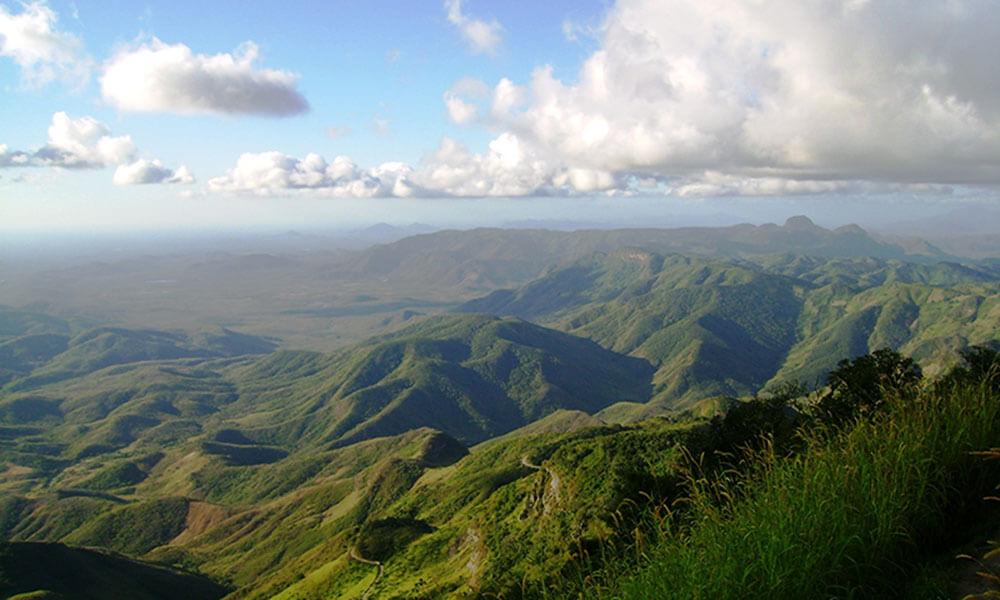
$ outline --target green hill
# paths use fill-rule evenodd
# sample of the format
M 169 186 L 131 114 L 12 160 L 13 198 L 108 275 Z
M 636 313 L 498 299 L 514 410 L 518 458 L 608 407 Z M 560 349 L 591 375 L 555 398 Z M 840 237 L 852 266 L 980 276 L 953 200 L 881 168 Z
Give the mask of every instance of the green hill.
M 843 357 L 858 356 L 880 347 L 898 348 L 935 370 L 965 346 L 997 339 L 1000 325 L 1000 278 L 995 270 L 945 263 L 922 265 L 870 258 L 832 259 L 797 256 L 758 257 L 751 260 L 724 260 L 657 254 L 639 249 L 625 249 L 595 256 L 555 270 L 519 288 L 498 291 L 462 306 L 459 310 L 521 317 L 589 338 L 617 352 L 645 358 L 657 366 L 653 392 L 654 405 L 678 406 L 710 396 L 750 394 L 781 381 L 797 380 L 813 386 Z
M 277 346 L 273 341 L 258 337 L 237 333 L 224 328 L 200 332 L 190 336 L 183 333 L 110 327 L 102 327 L 88 330 L 69 339 L 59 336 L 25 336 L 12 339 L 0 346 L 0 358 L 9 353 L 11 364 L 23 365 L 20 370 L 31 375 L 9 384 L 8 388 L 15 391 L 34 388 L 44 384 L 80 376 L 111 366 L 140 362 L 195 358 L 227 357 L 269 353 Z
M 45 334 L 68 335 L 72 330 L 70 323 L 66 320 L 39 310 L 21 309 L 0 305 L 0 341 L 4 341 L 21 336 Z
M 651 369 L 645 361 L 616 354 L 590 341 L 514 319 L 477 316 L 450 316 L 429 319 L 402 331 L 327 357 L 300 353 L 277 353 L 237 373 L 240 401 L 234 408 L 268 416 L 267 425 L 243 427 L 244 434 L 258 442 L 285 445 L 312 443 L 342 445 L 372 437 L 398 434 L 416 427 L 431 427 L 445 432 L 466 443 L 474 443 L 510 431 L 562 408 L 595 412 L 612 403 L 625 400 L 643 401 L 648 397 Z M 261 417 L 247 417 L 246 423 L 257 423 Z
M 269 448 L 262 437 L 281 397 L 292 407 L 326 381 L 325 395 L 360 382 L 376 386 L 408 361 L 454 361 L 463 369 L 476 369 L 479 360 L 495 371 L 505 348 L 544 349 L 555 356 L 589 357 L 593 343 L 512 319 L 466 316 L 427 320 L 400 334 L 380 338 L 360 347 L 375 353 L 355 364 L 342 356 L 279 352 L 265 357 L 189 365 L 175 363 L 132 365 L 117 376 L 142 378 L 160 368 L 166 385 L 180 384 L 183 375 L 206 383 L 234 381 L 238 398 L 197 419 L 199 429 L 174 437 L 141 434 L 131 443 L 102 455 L 76 457 L 20 492 L 4 494 L 0 502 L 0 532 L 7 540 L 67 543 L 120 551 L 131 557 L 200 573 L 235 588 L 232 598 L 360 598 L 373 579 L 376 568 L 358 559 L 380 561 L 384 570 L 374 588 L 375 597 L 422 597 L 515 596 L 559 588 L 579 569 L 609 568 L 636 551 L 628 546 L 660 506 L 676 506 L 688 484 L 685 456 L 714 457 L 713 452 L 754 438 L 770 404 L 722 397 L 696 402 L 683 422 L 658 417 L 614 426 L 579 410 L 557 410 L 468 450 L 449 434 L 424 427 L 344 444 L 306 436 L 266 460 L 241 460 L 229 450 L 255 456 Z M 5 486 L 12 485 L 29 447 L 22 446 L 23 455 L 6 455 Z M 106 386 L 117 377 L 103 370 L 80 379 L 81 389 L 103 380 Z M 12 439 L 21 444 L 38 438 L 45 425 Z M 783 405 L 777 412 L 783 422 L 799 412 Z M 24 590 L 63 591 L 28 581 Z M 524 397 L 537 400 L 541 395 L 518 396 L 511 387 L 511 407 Z M 384 349 L 403 343 L 403 358 Z M 597 356 L 606 362 L 617 356 L 601 349 Z M 151 430 L 184 421 L 166 419 Z M 612 370 L 637 362 L 627 358 Z M 583 366 L 598 369 L 590 357 Z M 66 381 L 44 389 L 63 389 Z
M 7 598 L 20 598 L 92 600 L 104 600 L 110 598 L 126 598 L 138 600 L 164 600 L 178 598 L 180 594 L 192 600 L 211 600 L 221 598 L 228 592 L 225 588 L 204 578 L 184 572 L 131 560 L 124 557 L 90 549 L 72 548 L 59 544 L 35 543 L 0 543 L 0 596 Z
M 291 453 L 349 445 L 370 438 L 397 435 L 423 426 L 439 430 L 470 445 L 515 429 L 562 409 L 593 413 L 619 401 L 644 402 L 649 396 L 651 368 L 646 361 L 613 353 L 591 341 L 517 320 L 477 316 L 453 316 L 429 319 L 407 329 L 331 355 L 282 351 L 265 356 L 148 360 L 105 367 L 83 374 L 0 394 L 0 464 L 17 465 L 0 482 L 0 492 L 23 493 L 38 489 L 90 490 L 129 496 L 157 479 L 158 470 L 182 455 L 193 461 L 232 466 L 257 466 L 279 463 Z M 182 496 L 190 491 L 190 485 L 178 482 L 171 489 Z M 80 341 L 83 346 L 106 335 L 97 333 Z M 51 362 L 65 365 L 63 352 Z

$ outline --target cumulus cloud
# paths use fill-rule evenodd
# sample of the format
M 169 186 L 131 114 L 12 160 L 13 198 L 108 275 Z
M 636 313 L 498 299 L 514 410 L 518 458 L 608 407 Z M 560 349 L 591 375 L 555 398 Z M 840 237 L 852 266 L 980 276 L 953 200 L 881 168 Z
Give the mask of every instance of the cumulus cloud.
M 437 151 L 426 157 L 417 169 L 404 163 L 390 162 L 368 169 L 361 169 L 347 156 L 339 156 L 329 163 L 318 154 L 310 154 L 301 159 L 278 152 L 246 153 L 240 156 L 235 166 L 223 176 L 210 179 L 209 191 L 261 195 L 279 195 L 291 193 L 311 193 L 333 197 L 356 198 L 387 197 L 432 197 L 455 196 L 463 197 L 543 195 L 564 194 L 574 192 L 604 192 L 624 188 L 624 182 L 614 174 L 598 169 L 560 167 L 537 155 L 513 134 L 505 133 L 490 143 L 488 151 L 482 154 L 472 153 L 455 140 L 445 137 Z
M 148 184 L 190 184 L 194 182 L 194 178 L 187 166 L 181 166 L 175 170 L 165 166 L 158 160 L 139 159 L 132 163 L 119 165 L 113 176 L 113 183 L 118 186 Z
M 577 193 L 663 193 L 680 196 L 906 193 L 948 194 L 954 186 L 1000 185 L 1000 74 L 993 57 L 1000 52 L 1000 13 L 992 0 L 958 0 L 924 3 L 843 0 L 618 0 L 594 33 L 599 45 L 571 80 L 558 78 L 551 67 L 540 66 L 525 83 L 501 78 L 489 97 L 455 85 L 442 96 L 450 118 L 457 123 L 479 122 L 498 132 L 484 152 L 472 152 L 448 138 L 416 167 L 403 169 L 406 195 L 509 196 Z M 466 29 L 474 20 L 464 14 L 459 0 L 445 2 L 449 20 L 481 51 L 498 46 L 500 25 L 482 24 L 489 33 L 478 46 Z M 315 186 L 265 185 L 263 176 L 241 189 L 321 189 L 351 195 L 344 181 L 372 181 L 372 174 L 356 168 L 356 176 L 338 183 L 324 175 Z M 278 181 L 290 180 L 308 160 L 284 158 L 291 161 L 275 171 Z M 392 195 L 395 182 L 361 185 L 363 195 Z
M 256 64 L 259 56 L 258 47 L 251 42 L 245 43 L 234 52 L 211 55 L 196 54 L 184 44 L 167 44 L 155 38 L 150 42 L 121 50 L 107 62 L 100 80 L 102 93 L 106 101 L 122 110 L 145 112 L 170 112 L 182 114 L 251 114 L 273 116 L 286 116 L 306 112 L 310 106 L 296 88 L 298 76 L 286 71 L 258 68 Z
M 457 196 L 519 196 L 538 192 L 551 181 L 553 174 L 550 164 L 523 146 L 515 135 L 503 134 L 489 144 L 488 152 L 481 154 L 473 154 L 455 140 L 446 137 L 437 151 L 425 159 L 417 178 L 426 188 Z
M 107 125 L 89 116 L 74 119 L 64 112 L 58 112 L 53 115 L 46 144 L 34 151 L 12 151 L 5 144 L 0 144 L 0 168 L 23 167 L 56 167 L 68 169 L 94 169 L 117 166 L 113 181 L 118 185 L 161 183 L 190 183 L 195 180 L 186 166 L 174 170 L 165 166 L 158 160 L 136 159 L 137 148 L 129 135 L 114 136 Z
M 438 195 L 475 197 L 480 196 L 502 196 L 553 195 L 574 192 L 591 192 L 606 191 L 621 187 L 623 183 L 617 176 L 603 170 L 580 167 L 567 168 L 551 161 L 510 132 L 502 134 L 492 141 L 485 153 L 472 153 L 455 140 L 445 138 L 437 151 L 427 157 L 413 175 L 413 179 L 422 189 Z
M 23 4 L 19 13 L 12 13 L 6 6 L 0 5 L 0 56 L 10 58 L 20 67 L 24 81 L 30 85 L 42 85 L 56 79 L 61 79 L 76 83 L 82 83 L 88 78 L 90 62 L 84 55 L 82 42 L 75 35 L 57 30 L 58 15 L 42 1 Z
M 25 166 L 55 166 L 67 168 L 99 168 L 121 164 L 132 159 L 138 150 L 129 135 L 113 136 L 109 127 L 103 123 L 89 116 L 74 119 L 64 112 L 58 112 L 53 115 L 48 131 L 48 141 L 42 148 L 32 153 L 29 161 L 21 163 Z
M 841 189 L 853 181 L 896 183 L 976 184 L 1000 182 L 1000 73 L 993 58 L 1000 50 L 1000 11 L 988 0 L 924 3 L 811 0 L 791 3 L 777 0 L 619 0 L 605 19 L 599 48 L 585 61 L 575 81 L 563 82 L 547 66 L 537 69 L 527 87 L 508 87 L 524 96 L 524 106 L 502 100 L 508 95 L 496 91 L 492 116 L 538 154 L 560 164 L 624 174 L 677 178 L 687 185 L 705 184 L 703 188 L 760 193 L 796 193 Z M 704 172 L 722 173 L 737 178 L 722 184 Z
M 392 196 L 405 197 L 414 195 L 417 191 L 409 181 L 410 167 L 401 163 L 386 163 L 371 169 L 360 169 L 349 157 L 339 156 L 329 163 L 317 154 L 310 154 L 301 159 L 275 151 L 257 153 L 245 153 L 240 156 L 235 166 L 223 176 L 211 179 L 208 183 L 209 189 L 216 192 L 247 193 L 259 195 L 281 194 L 296 190 L 309 190 L 329 196 L 363 198 Z
M 465 101 L 460 97 L 451 93 L 446 92 L 443 97 L 450 120 L 457 124 L 466 124 L 473 121 L 477 115 L 477 109 L 476 105 Z
M 525 91 L 507 78 L 503 78 L 498 83 L 494 89 L 491 113 L 496 119 L 502 119 L 517 107 L 521 106 L 524 101 Z
M 448 21 L 459 30 L 463 37 L 475 53 L 494 53 L 502 42 L 502 26 L 495 20 L 488 22 L 470 17 L 463 13 L 461 4 L 462 0 L 445 0 L 444 5 Z
M 0 144 L 0 167 L 6 167 L 27 166 L 31 160 L 31 154 L 20 151 L 12 151 L 4 144 Z

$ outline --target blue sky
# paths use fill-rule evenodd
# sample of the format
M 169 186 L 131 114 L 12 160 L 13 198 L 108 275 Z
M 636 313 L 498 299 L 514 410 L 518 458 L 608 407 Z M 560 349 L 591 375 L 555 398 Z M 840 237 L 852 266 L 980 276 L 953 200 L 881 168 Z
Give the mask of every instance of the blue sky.
M 259 3 L 0 1 L 0 229 L 115 229 L 359 223 L 369 220 L 468 222 L 523 218 L 629 222 L 669 213 L 774 213 L 813 206 L 820 214 L 897 207 L 902 201 L 929 213 L 961 203 L 995 201 L 1000 171 L 1000 78 L 993 65 L 1000 19 L 988 0 L 961 0 L 913 9 L 902 3 L 855 0 L 778 1 L 666 0 L 495 2 L 480 0 Z
M 488 132 L 457 127 L 449 122 L 440 95 L 458 79 L 473 74 L 490 83 L 506 76 L 527 77 L 535 66 L 546 63 L 571 76 L 587 52 L 588 40 L 566 41 L 562 22 L 598 23 L 605 7 L 600 3 L 560 1 L 547 2 L 473 3 L 483 18 L 494 18 L 504 24 L 504 41 L 493 56 L 471 53 L 438 4 L 392 0 L 362 1 L 271 3 L 177 1 L 145 4 L 127 1 L 91 3 L 50 1 L 49 6 L 59 14 L 59 28 L 81 37 L 88 52 L 98 61 L 107 59 L 117 47 L 154 36 L 168 43 L 183 43 L 199 54 L 229 53 L 247 40 L 260 45 L 262 66 L 292 71 L 300 77 L 300 88 L 312 107 L 308 113 L 288 118 L 185 116 L 121 112 L 101 101 L 98 82 L 93 77 L 83 89 L 54 82 L 39 88 L 22 85 L 20 69 L 11 61 L 0 60 L 0 83 L 4 90 L 1 142 L 17 148 L 40 146 L 53 113 L 63 110 L 74 116 L 91 115 L 132 137 L 166 159 L 195 161 L 205 172 L 223 171 L 241 151 L 278 149 L 295 155 L 313 152 L 350 155 L 363 165 L 388 160 L 416 161 L 445 134 L 483 146 L 489 139 Z M 371 124 L 376 117 L 389 120 L 390 135 L 378 135 Z M 349 127 L 352 133 L 333 141 L 326 134 L 329 127 Z M 211 144 L 201 148 L 188 143 L 204 135 L 207 128 L 214 136 Z M 4 2 L 15 13 L 19 3 Z

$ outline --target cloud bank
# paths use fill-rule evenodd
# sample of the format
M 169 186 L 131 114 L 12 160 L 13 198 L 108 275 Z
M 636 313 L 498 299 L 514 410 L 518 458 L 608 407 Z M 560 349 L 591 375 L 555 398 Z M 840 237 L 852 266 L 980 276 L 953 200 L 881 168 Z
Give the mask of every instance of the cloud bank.
M 121 50 L 107 62 L 100 80 L 104 100 L 121 110 L 141 112 L 169 112 L 183 114 L 208 114 L 287 116 L 306 112 L 309 108 L 307 101 L 296 89 L 297 76 L 287 71 L 256 68 L 260 50 L 251 42 L 245 43 L 234 52 L 211 55 L 196 54 L 184 44 L 166 44 L 155 38 L 150 42 Z
M 344 198 L 397 197 L 431 197 L 454 196 L 463 197 L 543 195 L 557 195 L 579 192 L 611 191 L 623 187 L 615 175 L 605 171 L 582 168 L 560 168 L 536 155 L 513 135 L 505 134 L 490 143 L 488 153 L 473 154 L 456 141 L 446 137 L 437 151 L 425 158 L 417 168 L 398 162 L 389 162 L 367 170 L 359 167 L 347 156 L 338 156 L 329 163 L 318 154 L 310 154 L 301 159 L 275 151 L 243 154 L 226 174 L 209 181 L 209 191 L 259 195 L 279 195 L 297 191 Z
M 266 195 L 298 190 L 320 191 L 327 196 L 363 198 L 392 196 L 407 197 L 414 195 L 416 191 L 409 181 L 410 167 L 401 163 L 387 163 L 371 169 L 360 169 L 349 157 L 339 156 L 329 163 L 318 154 L 310 154 L 300 159 L 275 151 L 257 153 L 246 153 L 240 156 L 235 166 L 223 176 L 211 179 L 208 183 L 209 190 L 217 192 L 230 192 Z

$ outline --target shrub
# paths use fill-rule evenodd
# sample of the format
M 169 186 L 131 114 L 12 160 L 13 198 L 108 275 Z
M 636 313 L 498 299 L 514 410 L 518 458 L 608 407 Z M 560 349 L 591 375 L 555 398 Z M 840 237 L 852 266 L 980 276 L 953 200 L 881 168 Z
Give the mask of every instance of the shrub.
M 839 362 L 837 368 L 828 374 L 829 391 L 821 398 L 816 408 L 816 415 L 822 422 L 832 425 L 842 425 L 859 415 L 868 414 L 880 411 L 889 397 L 913 398 L 922 379 L 921 369 L 913 360 L 890 349 L 882 349 L 854 359 L 846 359 Z

